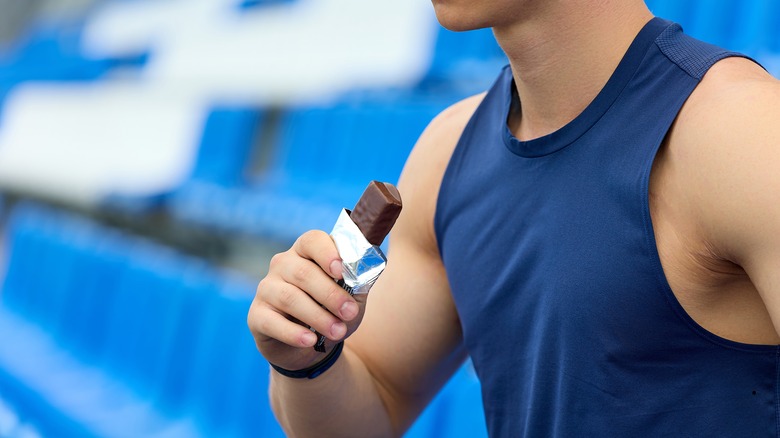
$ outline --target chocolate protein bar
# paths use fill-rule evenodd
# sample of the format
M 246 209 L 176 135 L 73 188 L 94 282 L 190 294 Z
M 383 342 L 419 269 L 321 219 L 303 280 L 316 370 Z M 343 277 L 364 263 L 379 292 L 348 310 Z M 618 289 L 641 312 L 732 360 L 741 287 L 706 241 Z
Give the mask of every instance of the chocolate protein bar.
M 368 242 L 375 246 L 380 246 L 394 225 L 402 209 L 400 194 L 394 185 L 382 182 L 372 181 L 368 186 L 350 214 L 351 218 Z
M 386 266 L 386 257 L 379 247 L 394 225 L 402 209 L 401 197 L 396 187 L 388 183 L 372 181 L 368 186 L 352 211 L 343 209 L 337 221 L 331 235 L 342 259 L 343 271 L 343 279 L 338 282 L 350 294 L 367 294 Z M 326 336 L 320 335 L 314 350 L 325 352 Z

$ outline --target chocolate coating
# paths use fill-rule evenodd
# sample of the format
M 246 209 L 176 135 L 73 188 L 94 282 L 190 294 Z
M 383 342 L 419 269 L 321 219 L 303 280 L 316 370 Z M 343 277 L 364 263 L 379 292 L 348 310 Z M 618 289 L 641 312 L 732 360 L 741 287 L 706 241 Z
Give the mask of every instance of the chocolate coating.
M 394 225 L 402 209 L 402 203 L 400 194 L 394 185 L 373 180 L 368 186 L 352 211 L 350 217 L 371 244 L 377 246 L 381 244 Z

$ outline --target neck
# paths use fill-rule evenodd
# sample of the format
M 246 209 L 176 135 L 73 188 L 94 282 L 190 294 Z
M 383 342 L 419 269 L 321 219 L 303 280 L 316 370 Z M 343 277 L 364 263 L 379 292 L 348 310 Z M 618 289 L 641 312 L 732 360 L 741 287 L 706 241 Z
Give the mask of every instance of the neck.
M 509 58 L 521 106 L 512 109 L 508 121 L 509 127 L 519 140 L 529 140 L 554 132 L 575 119 L 597 95 L 605 85 L 638 32 L 653 17 L 642 1 L 610 0 L 574 2 L 561 7 L 558 2 L 549 1 L 531 18 L 492 28 L 497 40 Z

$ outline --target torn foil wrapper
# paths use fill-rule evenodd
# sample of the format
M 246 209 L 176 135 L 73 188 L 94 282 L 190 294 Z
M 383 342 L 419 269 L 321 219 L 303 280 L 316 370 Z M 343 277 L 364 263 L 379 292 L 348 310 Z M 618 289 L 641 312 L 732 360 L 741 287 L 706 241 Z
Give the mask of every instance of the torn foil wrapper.
M 379 247 L 370 244 L 349 216 L 349 210 L 343 208 L 330 235 L 335 243 L 343 264 L 343 287 L 352 294 L 367 294 L 374 283 L 386 267 L 386 257 Z

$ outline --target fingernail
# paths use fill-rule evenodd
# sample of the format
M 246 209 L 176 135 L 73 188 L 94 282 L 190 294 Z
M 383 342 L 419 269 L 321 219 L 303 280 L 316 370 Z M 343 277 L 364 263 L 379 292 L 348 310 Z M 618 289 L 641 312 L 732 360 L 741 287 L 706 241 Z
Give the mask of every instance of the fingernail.
M 356 316 L 358 312 L 358 308 L 357 304 L 351 301 L 347 301 L 340 307 L 340 312 L 342 319 L 347 320 L 351 320 Z
M 333 260 L 330 265 L 330 269 L 332 276 L 336 277 L 337 278 L 341 278 L 342 274 L 342 262 L 339 260 Z
M 304 345 L 311 346 L 313 346 L 317 341 L 317 337 L 314 333 L 310 332 L 307 332 L 302 335 L 302 340 Z
M 331 328 L 331 334 L 333 338 L 340 339 L 346 334 L 346 329 L 347 331 L 346 325 L 342 323 L 334 323 Z

